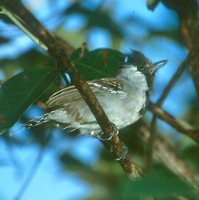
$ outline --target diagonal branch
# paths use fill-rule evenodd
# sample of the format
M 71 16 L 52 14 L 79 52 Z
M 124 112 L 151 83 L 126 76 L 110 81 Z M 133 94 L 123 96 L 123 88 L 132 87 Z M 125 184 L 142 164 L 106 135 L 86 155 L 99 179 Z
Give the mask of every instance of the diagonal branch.
M 177 14 L 179 18 L 180 26 L 180 30 L 185 44 L 189 50 L 189 54 L 185 60 L 180 66 L 172 78 L 163 92 L 161 98 L 157 101 L 157 105 L 161 106 L 168 95 L 170 91 L 176 82 L 183 72 L 187 65 L 189 65 L 189 68 L 193 79 L 195 84 L 196 91 L 199 98 L 199 59 L 198 55 L 199 45 L 199 38 L 198 31 L 199 33 L 198 14 L 198 4 L 197 0 L 183 1 L 185 0 L 162 0 L 162 3 L 167 7 L 174 10 Z M 153 143 L 155 136 L 156 116 L 154 115 L 152 120 L 151 127 L 151 137 L 149 141 L 149 166 L 150 164 L 152 159 L 151 159 Z M 190 133 L 190 137 L 196 137 L 191 134 Z
M 199 36 L 198 11 L 198 4 L 197 0 L 191 0 L 187 1 L 181 0 L 162 0 L 165 6 L 169 8 L 174 10 L 177 14 L 179 18 L 181 35 L 182 35 L 184 42 L 188 49 L 193 49 L 197 53 L 199 49 Z M 195 84 L 196 91 L 199 98 L 199 60 L 198 53 L 192 58 L 190 65 L 190 71 Z
M 45 151 L 46 150 L 42 148 L 38 153 L 38 154 L 36 158 L 36 159 L 31 167 L 30 171 L 25 179 L 25 180 L 20 187 L 19 191 L 17 193 L 14 198 L 15 200 L 19 200 L 21 199 L 23 195 L 26 191 L 30 184 L 36 174 L 43 159 Z
M 178 68 L 174 75 L 173 76 L 170 80 L 169 82 L 162 93 L 162 94 L 156 103 L 156 105 L 160 106 L 160 108 L 169 94 L 173 87 L 181 76 L 186 68 L 187 68 L 190 63 L 192 58 L 194 54 L 195 53 L 191 50 L 184 61 L 181 64 Z M 157 114 L 156 116 L 154 112 L 153 118 L 152 116 L 151 127 L 151 135 L 149 139 L 148 150 L 148 160 L 147 162 L 149 167 L 153 166 L 152 165 L 152 157 L 153 145 L 155 138 L 156 134 L 156 130 Z
M 173 116 L 167 112 L 157 105 L 152 103 L 150 103 L 149 108 L 150 111 L 154 113 L 157 117 L 163 120 L 178 131 L 189 137 L 199 144 L 199 130 L 195 130 L 191 125 L 184 121 L 179 119 L 177 119 Z
M 183 159 L 182 159 L 178 156 L 173 148 L 166 140 L 161 134 L 157 133 L 156 137 L 154 141 L 154 146 L 153 155 L 152 155 L 155 160 L 163 164 L 175 174 L 179 177 L 185 180 L 193 185 L 197 185 L 197 181 L 194 173 L 193 172 Z M 147 126 L 147 125 L 143 123 L 140 130 L 139 135 L 140 139 L 145 143 L 148 143 L 148 141 L 150 137 L 150 130 Z
M 161 106 L 169 94 L 173 87 L 181 76 L 186 68 L 187 68 L 190 63 L 193 56 L 193 51 L 191 50 L 184 61 L 181 64 L 178 68 L 173 76 L 170 80 L 169 82 L 163 91 L 162 94 L 158 100 L 156 104 L 159 104 L 157 105 Z
M 10 1 L 8 0 L 0 0 L 0 12 L 7 15 L 12 20 L 31 38 L 41 47 L 48 52 L 51 56 L 55 58 L 57 65 L 61 71 L 66 81 L 66 79 L 63 72 L 66 70 L 71 73 L 74 84 L 91 110 L 94 115 L 104 134 L 105 138 L 110 138 L 113 132 L 114 134 L 116 127 L 109 120 L 100 104 L 85 80 L 81 76 L 78 72 L 74 65 L 69 61 L 67 50 L 64 45 L 63 41 L 56 39 L 34 16 L 17 0 Z M 103 144 L 110 150 L 111 150 L 113 155 L 116 159 L 121 157 L 126 149 L 125 145 L 121 142 L 118 136 L 114 136 L 110 141 L 104 141 Z M 126 156 L 121 158 L 119 162 L 124 171 L 129 174 L 133 177 L 139 177 L 139 167 L 135 164 L 131 162 L 129 157 Z

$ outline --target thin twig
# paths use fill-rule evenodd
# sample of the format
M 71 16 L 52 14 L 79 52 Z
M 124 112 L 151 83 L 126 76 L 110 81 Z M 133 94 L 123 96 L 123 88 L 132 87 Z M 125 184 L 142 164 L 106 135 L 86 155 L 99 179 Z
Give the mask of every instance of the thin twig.
M 166 99 L 173 87 L 181 76 L 186 68 L 187 68 L 190 63 L 193 53 L 192 49 L 188 54 L 186 58 L 181 64 L 178 68 L 173 76 L 170 80 L 165 88 L 162 93 L 162 94 L 158 100 L 156 104 L 158 104 L 160 107 Z
M 193 51 L 190 51 L 186 58 L 181 64 L 178 68 L 173 76 L 170 80 L 169 82 L 163 91 L 162 94 L 156 103 L 158 106 L 162 106 L 163 103 L 166 99 L 173 87 L 176 83 L 183 73 L 185 69 L 186 69 L 190 62 L 193 54 Z M 156 130 L 157 118 L 155 114 L 153 112 L 153 116 L 151 122 L 151 134 L 148 145 L 148 149 L 147 154 L 148 154 L 147 159 L 148 167 L 150 168 L 152 165 L 152 157 L 153 145 L 156 134 Z
M 178 156 L 173 148 L 166 140 L 161 134 L 157 133 L 154 143 L 153 158 L 157 161 L 162 163 L 168 168 L 175 174 L 179 177 L 193 185 L 197 185 L 197 181 L 195 176 L 193 172 L 185 162 L 185 161 Z M 150 130 L 146 124 L 144 123 L 142 123 L 140 131 L 138 135 L 143 142 L 147 144 L 150 136 Z
M 194 81 L 196 90 L 199 98 L 199 67 L 198 69 L 199 64 L 198 53 L 197 54 L 199 47 L 199 36 L 198 34 L 199 30 L 198 19 L 198 2 L 195 0 L 186 1 L 172 0 L 174 1 L 169 0 L 165 0 L 161 2 L 163 2 L 165 6 L 169 8 L 174 10 L 177 14 L 179 18 L 180 24 L 180 30 L 185 43 L 185 44 L 189 50 L 190 49 L 188 56 L 178 69 L 169 83 L 163 92 L 161 98 L 157 101 L 157 105 L 161 106 L 171 90 L 175 83 L 181 75 L 188 64 L 189 64 L 192 77 Z M 153 145 L 153 138 L 155 138 L 155 132 L 151 132 L 151 138 L 149 144 L 149 151 L 150 153 Z M 153 115 L 152 124 L 152 126 L 155 126 L 156 124 L 157 119 L 155 115 Z M 155 130 L 155 127 L 151 127 L 151 130 Z
M 191 0 L 187 1 L 181 0 L 164 0 L 163 2 L 166 7 L 175 11 L 179 18 L 180 28 L 181 34 L 184 41 L 184 43 L 188 49 L 195 49 L 195 52 L 198 52 L 199 49 L 199 34 L 198 11 L 198 1 L 196 0 Z M 199 60 L 198 53 L 192 58 L 190 65 L 190 71 L 195 84 L 196 91 L 199 98 Z
M 6 147 L 6 151 L 8 152 L 10 159 L 10 160 L 12 164 L 16 169 L 17 170 L 21 169 L 20 168 L 19 162 L 16 155 L 14 155 L 13 148 L 13 142 L 11 141 L 12 139 L 8 136 L 6 136 L 5 141 Z
M 44 155 L 44 149 L 41 148 L 38 154 L 36 159 L 31 167 L 31 169 L 28 175 L 25 180 L 20 187 L 19 191 L 17 193 L 14 198 L 14 200 L 20 200 L 23 195 L 30 184 L 37 171 L 38 170 Z

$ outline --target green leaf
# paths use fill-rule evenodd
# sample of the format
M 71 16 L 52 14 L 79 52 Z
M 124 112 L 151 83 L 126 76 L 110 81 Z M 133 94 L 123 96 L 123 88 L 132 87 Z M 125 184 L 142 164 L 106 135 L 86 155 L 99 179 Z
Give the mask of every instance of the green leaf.
M 194 191 L 192 187 L 189 185 L 183 182 L 169 171 L 165 169 L 158 169 L 151 172 L 151 173 L 144 177 L 140 180 L 134 181 L 130 181 L 123 185 L 123 186 L 120 190 L 118 197 L 120 197 L 118 199 L 126 200 L 135 199 L 145 198 L 151 196 L 158 199 L 172 199 L 173 195 L 177 194 L 178 195 L 193 195 Z
M 33 103 L 50 87 L 54 80 L 58 77 L 59 73 L 58 69 L 46 67 L 44 68 L 34 68 L 30 69 L 18 74 L 7 81 L 1 86 L 0 91 L 0 131 L 5 131 L 11 127 L 19 119 L 29 106 Z
M 80 55 L 80 49 L 78 49 L 72 54 L 71 58 L 75 64 L 79 71 L 86 80 L 90 80 L 105 77 L 113 77 L 117 75 L 118 73 L 118 69 L 120 66 L 122 62 L 124 62 L 125 55 L 118 51 L 111 49 L 106 48 L 102 49 L 97 49 L 92 51 L 86 52 L 83 58 L 77 56 Z

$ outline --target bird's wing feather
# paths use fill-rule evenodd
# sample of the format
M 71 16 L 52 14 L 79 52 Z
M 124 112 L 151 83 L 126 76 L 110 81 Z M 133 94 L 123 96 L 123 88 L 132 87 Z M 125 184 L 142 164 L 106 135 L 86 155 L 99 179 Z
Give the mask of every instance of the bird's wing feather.
M 72 85 L 60 90 L 52 95 L 46 103 L 47 103 L 47 105 L 50 109 L 56 107 L 61 107 L 64 105 L 72 105 L 80 103 L 81 103 L 82 99 L 83 101 L 82 97 L 77 89 L 74 85 Z M 111 93 L 112 94 L 124 94 L 125 92 L 123 88 L 123 82 L 120 80 L 113 78 L 104 78 L 102 79 L 95 80 L 89 81 L 87 82 L 94 93 L 96 95 L 103 96 Z M 103 84 L 100 83 L 104 82 L 103 83 Z
M 92 126 L 89 123 L 97 124 L 95 119 L 93 115 L 88 113 L 90 112 L 89 108 L 86 104 L 82 97 L 75 86 L 69 86 L 55 93 L 51 96 L 47 102 L 47 105 L 52 111 L 58 109 L 63 109 L 66 113 L 67 122 L 68 124 L 72 124 L 77 122 L 82 125 Z M 105 102 L 109 94 L 110 95 L 123 95 L 127 93 L 123 90 L 123 84 L 120 80 L 112 78 L 103 78 L 105 79 L 101 79 L 90 81 L 88 81 L 89 86 L 97 97 L 100 102 L 103 98 Z M 103 84 L 101 84 L 101 81 L 103 81 Z

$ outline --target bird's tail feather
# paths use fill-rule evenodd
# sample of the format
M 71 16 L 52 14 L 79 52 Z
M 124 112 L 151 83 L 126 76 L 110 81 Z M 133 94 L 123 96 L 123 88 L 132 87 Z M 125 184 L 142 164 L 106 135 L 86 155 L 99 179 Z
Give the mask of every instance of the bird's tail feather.
M 50 121 L 48 117 L 48 113 L 45 114 L 41 116 L 38 116 L 33 119 L 30 120 L 24 123 L 23 126 L 24 128 L 29 129 L 39 126 Z M 59 123 L 59 124 L 57 123 L 55 127 L 60 127 L 63 131 L 65 130 L 70 133 L 77 131 L 79 129 L 70 126 L 68 123 L 68 125 Z
M 23 126 L 28 129 L 33 128 L 42 124 L 49 122 L 49 121 L 48 117 L 47 119 L 48 113 L 45 114 L 41 116 L 38 116 L 33 119 L 30 120 L 24 123 Z

